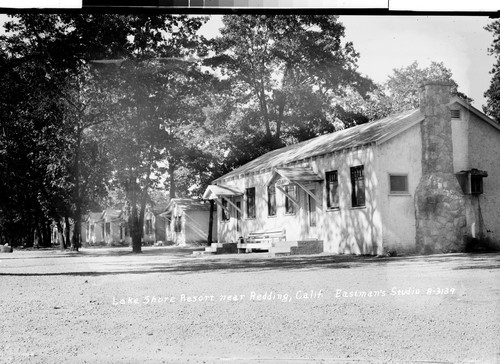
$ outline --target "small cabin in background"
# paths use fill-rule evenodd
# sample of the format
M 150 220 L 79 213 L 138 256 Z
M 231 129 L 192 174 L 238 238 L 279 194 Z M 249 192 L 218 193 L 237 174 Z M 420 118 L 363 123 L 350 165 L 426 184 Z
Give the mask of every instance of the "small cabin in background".
M 58 233 L 57 225 L 54 221 L 51 225 L 51 244 L 53 245 L 57 245 L 61 244 L 61 240 L 65 240 L 66 224 L 64 221 L 61 221 L 61 226 L 63 230 L 62 234 Z M 70 239 L 71 239 L 73 235 L 74 227 L 73 220 L 69 219 L 69 231 Z M 37 239 L 35 238 L 35 244 L 33 245 L 37 246 L 38 244 L 36 241 Z M 66 246 L 67 245 L 71 244 L 71 242 L 66 242 Z M 83 230 L 83 225 L 85 224 L 82 224 L 82 232 Z M 83 240 L 83 235 L 82 238 Z
M 102 216 L 103 212 L 89 212 L 86 217 L 83 225 L 82 223 L 82 243 L 86 245 L 96 245 L 99 243 L 104 241 L 104 231 L 102 221 Z
M 143 243 L 147 245 L 159 244 L 163 244 L 167 239 L 166 228 L 167 230 L 167 222 L 166 217 L 161 214 L 165 211 L 167 205 L 158 205 L 154 207 L 148 206 L 145 211 L 143 233 Z
M 126 242 L 125 241 L 125 220 L 123 217 L 123 211 L 109 208 L 104 210 L 101 217 L 103 232 L 103 240 L 106 245 L 112 245 Z
M 109 208 L 101 212 L 89 212 L 86 216 L 85 220 L 82 224 L 81 233 L 82 244 L 90 246 L 101 245 L 109 245 L 126 244 L 127 242 L 126 235 L 127 237 L 126 221 L 121 210 Z
M 209 231 L 210 211 L 210 203 L 205 201 L 183 198 L 175 198 L 171 199 L 164 212 L 158 215 L 165 219 L 166 241 L 182 246 L 194 244 L 206 243 Z M 217 224 L 215 206 L 212 224 L 212 237 L 213 241 L 217 241 Z
M 109 208 L 101 212 L 91 212 L 87 214 L 83 223 L 81 233 L 82 244 L 89 246 L 102 245 L 121 245 L 130 246 L 132 242 L 130 227 L 128 225 L 128 218 L 125 210 Z M 162 213 L 166 211 L 167 205 L 165 204 L 153 207 L 147 206 L 144 216 L 144 220 L 142 241 L 143 245 L 164 244 L 167 240 L 167 217 Z

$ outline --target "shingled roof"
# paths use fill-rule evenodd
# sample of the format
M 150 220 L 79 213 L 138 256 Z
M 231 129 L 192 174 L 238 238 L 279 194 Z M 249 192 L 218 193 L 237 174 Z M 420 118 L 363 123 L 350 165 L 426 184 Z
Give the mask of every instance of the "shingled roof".
M 390 116 L 382 119 L 314 138 L 303 142 L 281 148 L 267 153 L 238 168 L 215 180 L 214 182 L 243 174 L 247 174 L 271 168 L 283 166 L 293 162 L 343 150 L 386 141 L 415 125 L 423 120 L 424 116 L 420 113 L 419 109 L 415 109 Z

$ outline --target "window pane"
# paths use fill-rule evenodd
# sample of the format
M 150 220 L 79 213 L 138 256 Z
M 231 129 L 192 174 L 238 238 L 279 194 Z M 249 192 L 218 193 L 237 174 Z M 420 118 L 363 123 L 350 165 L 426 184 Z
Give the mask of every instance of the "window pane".
M 408 192 L 407 181 L 407 176 L 390 176 L 390 191 L 393 192 Z
M 352 198 L 352 207 L 365 206 L 365 195 L 364 172 L 364 166 L 358 166 L 356 167 L 351 167 L 350 172 L 351 170 L 351 176 Z
M 228 203 L 226 199 L 224 198 L 222 198 L 222 204 L 223 208 L 221 214 L 222 212 L 222 220 L 229 220 L 230 218 L 230 216 L 227 210 L 226 210 L 228 207 Z
M 316 200 L 310 196 L 308 193 L 308 199 L 309 225 L 312 226 L 316 226 Z M 312 189 L 311 191 L 314 195 L 315 193 L 315 189 Z
M 274 185 L 268 187 L 268 216 L 275 216 L 276 214 L 276 190 Z
M 181 216 L 177 216 L 175 217 L 174 218 L 174 232 L 181 232 L 182 230 L 182 223 Z
M 152 234 L 152 221 L 151 219 L 147 219 L 146 222 L 146 234 L 148 235 Z
M 327 199 L 327 208 L 335 208 L 339 207 L 338 184 L 338 175 L 337 171 L 333 171 L 329 172 L 326 172 L 326 177 Z
M 483 176 L 471 175 L 471 193 L 474 194 L 482 194 L 483 192 Z
M 246 204 L 247 210 L 247 217 L 250 218 L 255 218 L 256 215 L 255 210 L 255 187 L 246 189 L 247 205 Z
M 285 210 L 287 214 L 291 214 L 295 213 L 295 205 L 286 195 L 285 204 Z M 295 186 L 287 185 L 286 187 L 285 185 L 285 190 L 290 196 L 296 200 L 297 200 L 296 194 L 296 190 Z
M 235 208 L 236 218 L 236 228 L 239 233 L 241 230 L 241 217 L 242 213 L 240 213 L 241 207 L 242 207 L 242 203 L 240 198 L 238 198 L 238 201 L 234 201 L 237 208 L 236 210 Z
M 365 190 L 364 179 L 360 179 L 356 181 L 356 190 L 357 206 L 361 206 L 365 205 Z

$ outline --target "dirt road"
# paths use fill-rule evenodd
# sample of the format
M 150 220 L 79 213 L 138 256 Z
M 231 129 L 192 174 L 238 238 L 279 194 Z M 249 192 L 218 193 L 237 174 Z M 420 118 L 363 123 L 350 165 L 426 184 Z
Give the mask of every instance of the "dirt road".
M 51 251 L 20 251 L 0 255 L 0 302 L 2 313 L 0 324 L 0 363 L 179 363 L 370 362 L 467 362 L 490 363 L 500 362 L 500 254 L 467 255 L 463 254 L 387 258 L 332 256 L 327 255 L 269 258 L 264 254 L 193 257 L 191 249 L 166 248 L 145 248 L 142 255 L 132 255 L 128 249 L 84 249 L 79 253 Z

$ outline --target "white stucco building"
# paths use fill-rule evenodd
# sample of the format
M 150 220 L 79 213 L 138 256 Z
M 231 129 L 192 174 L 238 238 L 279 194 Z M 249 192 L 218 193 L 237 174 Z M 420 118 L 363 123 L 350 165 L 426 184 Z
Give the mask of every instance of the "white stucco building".
M 165 209 L 160 215 L 166 219 L 166 240 L 180 246 L 206 242 L 209 234 L 210 218 L 210 204 L 209 202 L 186 198 L 173 198 L 169 203 Z M 216 219 L 212 218 L 212 239 L 217 241 L 217 226 Z
M 485 237 L 498 243 L 500 235 L 500 125 L 461 99 L 449 96 L 449 84 L 429 83 L 421 87 L 421 104 L 420 108 L 272 151 L 215 180 L 205 193 L 204 199 L 214 199 L 220 207 L 217 213 L 218 243 L 235 243 L 257 232 L 283 230 L 285 238 L 272 244 L 271 251 L 279 245 L 293 247 L 295 242 L 321 244 L 322 251 L 338 254 L 382 254 L 390 251 L 405 252 L 446 252 L 463 250 L 467 237 Z

